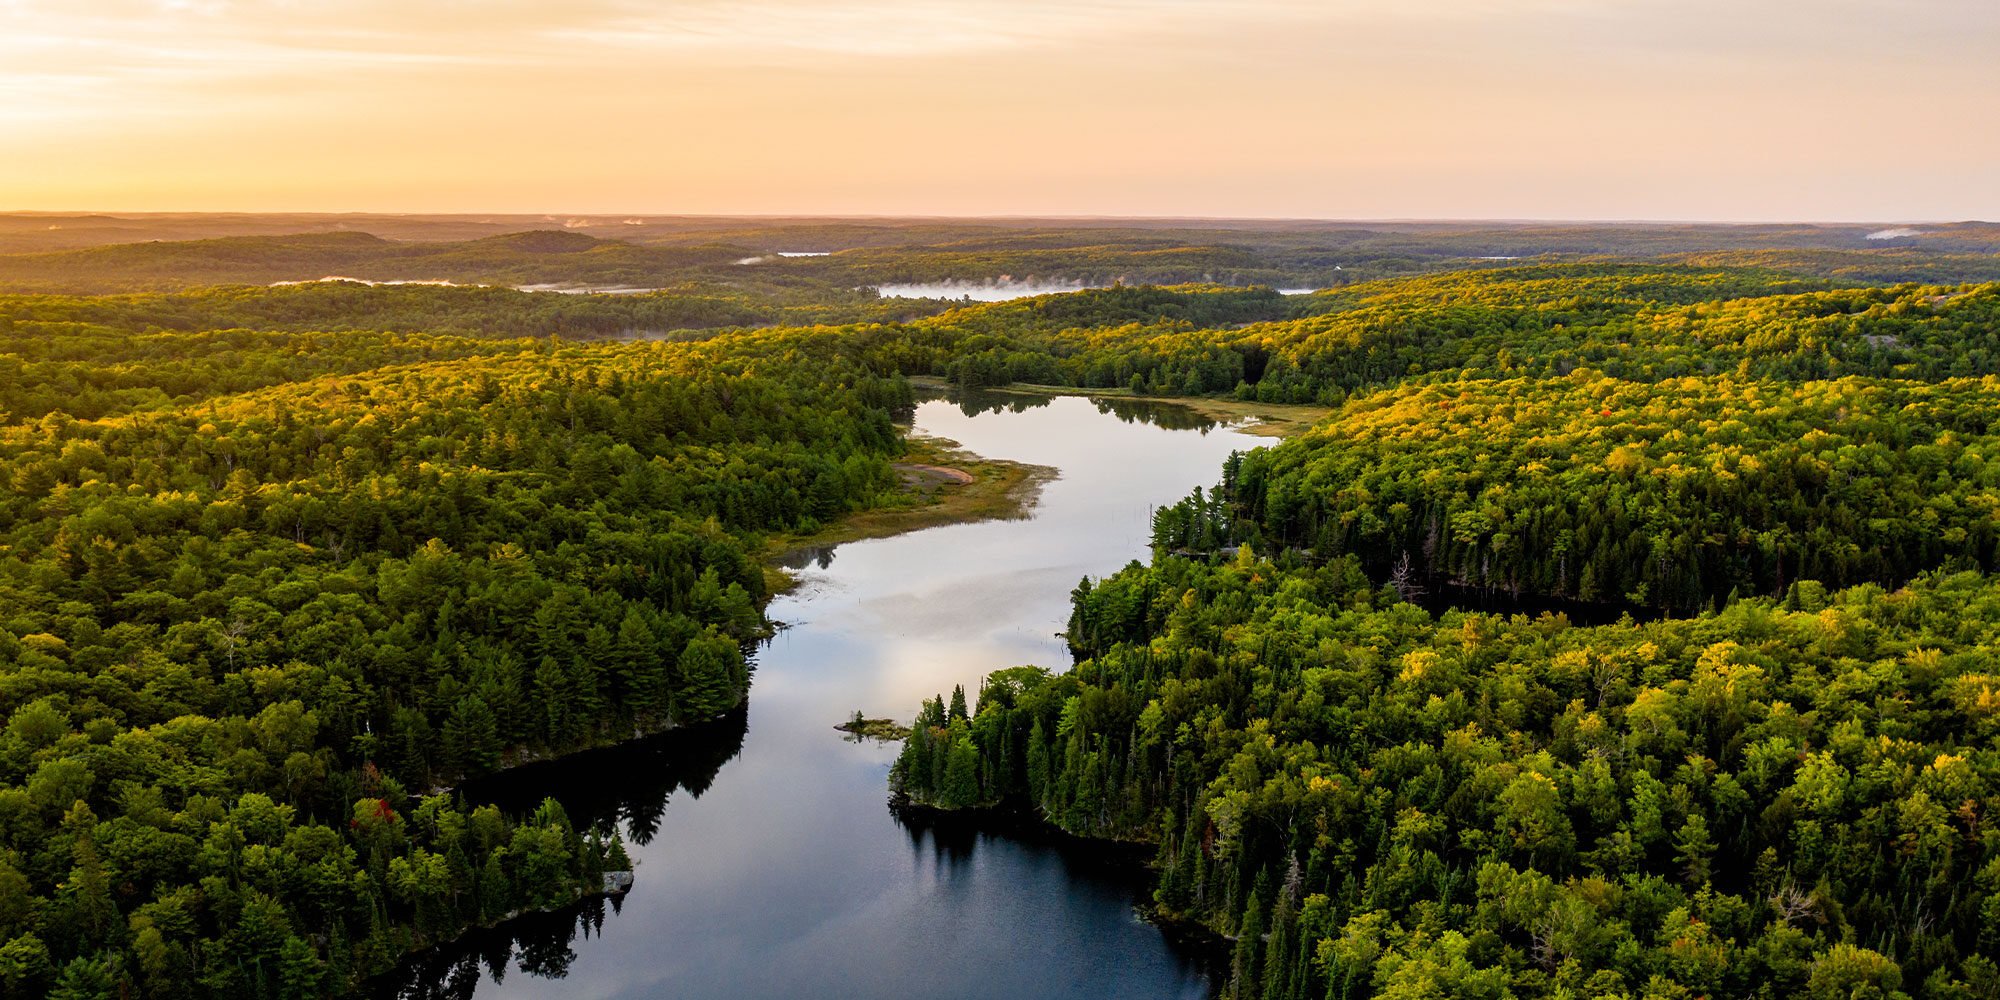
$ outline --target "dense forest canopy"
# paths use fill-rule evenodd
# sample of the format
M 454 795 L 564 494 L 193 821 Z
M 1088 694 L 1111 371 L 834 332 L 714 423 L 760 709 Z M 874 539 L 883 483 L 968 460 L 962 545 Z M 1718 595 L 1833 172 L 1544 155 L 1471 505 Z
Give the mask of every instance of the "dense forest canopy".
M 1228 227 L 642 223 L 615 242 L 553 230 L 506 236 L 465 221 L 408 220 L 397 236 L 235 232 L 224 219 L 131 222 L 209 228 L 205 244 L 69 245 L 0 259 L 0 280 L 19 289 L 116 288 L 118 295 L 0 294 L 0 981 L 8 995 L 313 996 L 343 993 L 410 950 L 517 911 L 570 902 L 628 863 L 615 834 L 560 807 L 474 808 L 450 790 L 505 768 L 733 712 L 746 697 L 764 621 L 766 541 L 906 499 L 892 470 L 914 378 L 1321 405 L 1331 414 L 1310 432 L 1217 469 L 1218 483 L 1157 514 L 1153 560 L 1080 585 L 1069 630 L 1076 668 L 996 672 L 976 700 L 926 705 L 894 778 L 907 801 L 946 808 L 1022 804 L 1070 832 L 1153 843 L 1161 911 L 1234 936 L 1234 996 L 1999 996 L 2000 762 L 1992 676 L 1996 491 L 1988 465 L 2000 368 L 2000 286 L 1986 285 L 1985 229 L 1941 227 L 1930 243 L 1869 250 L 1866 232 L 1746 228 L 1722 245 L 1694 230 Z M 1023 261 L 1130 284 L 988 305 L 877 299 L 859 288 L 896 278 L 1018 276 Z M 1457 589 L 1629 608 L 1643 619 L 1584 628 L 1560 618 L 1423 611 L 1424 593 Z M 616 297 L 433 285 L 241 285 L 306 277 L 334 264 L 382 279 L 650 283 L 667 291 Z M 1331 248 L 1375 255 L 1313 296 L 1273 290 Z M 1623 250 L 1682 259 L 1502 262 L 1438 271 L 1480 256 Z
M 889 417 L 911 401 L 906 383 L 836 366 L 767 365 L 700 344 L 645 342 L 582 348 L 547 340 L 245 331 L 128 333 L 92 324 L 71 333 L 16 321 L 0 436 L 0 713 L 9 721 L 0 743 L 0 977 L 10 994 L 52 987 L 88 996 L 117 983 L 154 995 L 309 995 L 345 989 L 417 945 L 517 910 L 573 900 L 623 857 L 615 838 L 573 828 L 553 804 L 524 816 L 467 808 L 439 790 L 500 767 L 720 715 L 742 702 L 750 679 L 745 650 L 765 632 L 760 536 L 814 527 L 893 491 L 888 461 L 901 447 Z
M 2000 320 L 1994 286 L 1852 288 L 1760 267 L 1594 264 L 1483 270 L 1361 285 L 1313 296 L 1290 316 L 1208 331 L 1149 323 L 1018 336 L 966 380 L 1115 385 L 1128 369 L 1143 392 L 1216 392 L 1233 373 L 1239 397 L 1335 406 L 1310 432 L 1229 461 L 1217 484 L 1155 514 L 1153 559 L 1076 588 L 1068 635 L 1080 663 L 1060 674 L 1028 666 L 994 672 L 970 707 L 962 692 L 924 704 L 891 778 L 898 799 L 921 809 L 1024 807 L 1070 833 L 1153 844 L 1159 913 L 1229 936 L 1231 997 L 2000 997 L 2000 732 L 1994 718 L 1995 532 L 2000 503 L 1987 468 Z M 1424 610 L 1433 593 L 1491 593 L 1628 608 L 1645 618 L 1580 628 L 1564 616 Z

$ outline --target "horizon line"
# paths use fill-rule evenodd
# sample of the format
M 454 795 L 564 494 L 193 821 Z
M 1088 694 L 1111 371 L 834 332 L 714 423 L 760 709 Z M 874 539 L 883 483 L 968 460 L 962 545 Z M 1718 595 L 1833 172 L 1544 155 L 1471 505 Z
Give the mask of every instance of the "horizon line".
M 24 217 L 297 216 L 336 218 L 427 218 L 556 221 L 560 219 L 640 219 L 638 226 L 657 221 L 733 220 L 938 221 L 965 222 L 1179 222 L 1298 223 L 1342 225 L 1400 224 L 1596 225 L 1653 226 L 1680 225 L 1719 226 L 1772 225 L 1823 226 L 1919 225 L 1940 226 L 1997 225 L 2000 221 L 1972 217 L 1952 219 L 1822 219 L 1768 218 L 1746 219 L 1620 217 L 1580 218 L 1511 216 L 1389 216 L 1377 217 L 1052 213 L 941 214 L 933 213 L 632 212 L 628 211 L 451 211 L 220 209 L 0 209 L 0 217 Z

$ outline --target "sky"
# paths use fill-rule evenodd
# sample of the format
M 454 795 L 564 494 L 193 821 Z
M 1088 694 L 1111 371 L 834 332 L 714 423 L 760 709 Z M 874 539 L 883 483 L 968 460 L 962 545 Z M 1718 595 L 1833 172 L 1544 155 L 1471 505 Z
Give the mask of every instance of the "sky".
M 2000 218 L 2000 2 L 1965 0 L 632 0 L 0 0 L 0 209 L 952 215 L 1117 215 L 1218 217 L 1928 221 Z

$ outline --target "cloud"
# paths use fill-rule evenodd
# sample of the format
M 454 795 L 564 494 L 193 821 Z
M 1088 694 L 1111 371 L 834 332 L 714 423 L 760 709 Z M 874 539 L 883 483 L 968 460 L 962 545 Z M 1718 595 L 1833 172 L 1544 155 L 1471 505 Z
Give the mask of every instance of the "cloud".
M 873 57 L 930 57 L 1064 45 L 1117 33 L 1144 35 L 1193 27 L 1276 19 L 1321 19 L 1338 6 L 1265 0 L 1220 4 L 1199 0 L 931 0 L 873 0 L 835 5 L 799 0 L 748 0 L 744 2 L 698 2 L 671 6 L 635 5 L 607 17 L 554 29 L 551 38 L 609 48 L 632 48 L 687 54 L 727 54 L 755 62 L 783 62 L 805 55 Z
M 1266 22 L 1324 20 L 1379 9 L 1385 0 L 1235 0 L 865 0 L 835 5 L 816 0 L 685 0 L 673 3 L 585 0 L 554 4 L 529 0 L 490 0 L 474 5 L 448 0 L 323 0 L 308 4 L 258 0 L 0 0 L 0 76 L 63 70 L 76 75 L 116 75 L 139 69 L 173 67 L 191 73 L 271 70 L 306 64 L 544 63 L 585 57 L 590 49 L 724 55 L 753 61 L 806 53 L 864 56 L 927 56 L 1072 43 L 1116 33 L 1136 36 Z M 1396 9 L 1423 11 L 1486 9 L 1490 0 L 1407 0 Z
M 938 57 L 1053 46 L 1158 32 L 1195 32 L 1229 23 L 1323 17 L 1328 6 L 1284 0 L 1245 0 L 1234 5 L 1184 0 L 873 0 L 834 6 L 815 0 L 690 0 L 669 4 L 614 0 L 580 0 L 558 4 L 519 0 L 490 0 L 474 5 L 449 0 L 321 0 L 308 4 L 261 0 L 0 0 L 0 126 L 36 124 L 72 131 L 104 118 L 199 116 L 392 74 L 469 82 L 503 72 L 634 64 L 665 57 L 680 63 L 747 68 L 835 60 Z
M 2000 79 L 1990 48 L 2000 17 L 1991 0 L 1920 0 L 1922 18 L 1887 0 L 1120 0 L 178 0 L 0 0 L 0 190 L 32 204 L 455 206 L 601 213 L 601 226 L 650 210 L 1153 211 L 1347 214 L 1470 213 L 1766 217 L 1808 211 L 1845 218 L 1925 218 L 1992 186 L 1995 141 L 1989 129 L 1934 129 L 1926 157 L 1910 162 L 1864 146 L 1831 163 L 1810 153 L 1857 120 L 1886 120 L 1919 105 L 1936 120 L 1976 121 Z M 1884 193 L 1859 201 L 1845 193 L 1863 177 Z

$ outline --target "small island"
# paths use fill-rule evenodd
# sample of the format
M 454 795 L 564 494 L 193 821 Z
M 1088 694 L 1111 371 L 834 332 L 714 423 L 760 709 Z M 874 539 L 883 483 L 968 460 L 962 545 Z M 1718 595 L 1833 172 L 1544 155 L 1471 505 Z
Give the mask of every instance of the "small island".
M 884 742 L 893 742 L 905 740 L 910 734 L 910 728 L 897 724 L 891 719 L 876 719 L 866 718 L 860 710 L 856 710 L 850 719 L 835 726 L 838 730 L 851 734 L 852 739 L 857 742 L 862 739 L 871 739 Z

